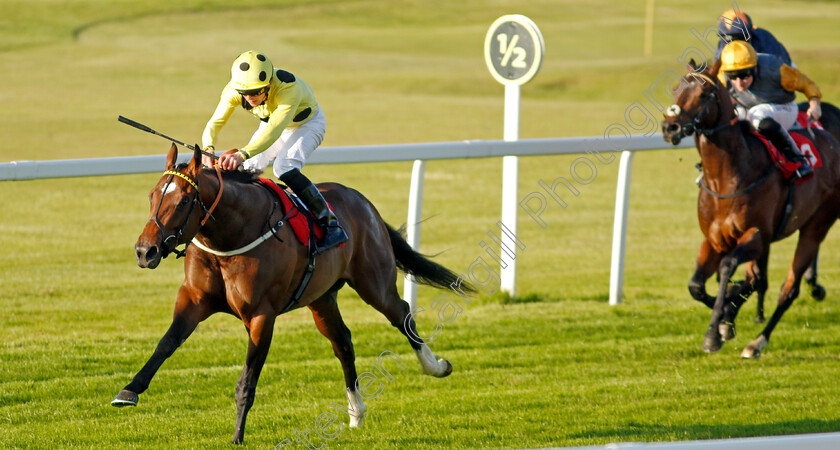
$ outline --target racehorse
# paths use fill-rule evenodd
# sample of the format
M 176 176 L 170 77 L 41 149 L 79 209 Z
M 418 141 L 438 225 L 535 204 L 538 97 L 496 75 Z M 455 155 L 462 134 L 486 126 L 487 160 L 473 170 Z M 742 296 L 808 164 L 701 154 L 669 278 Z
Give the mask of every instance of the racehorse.
M 822 115 L 819 121 L 823 128 L 840 142 L 840 110 L 833 104 L 826 102 L 821 102 Z M 809 266 L 804 275 L 804 279 L 811 289 L 811 296 L 819 301 L 825 299 L 825 289 L 817 283 L 818 269 L 818 260 L 816 257 Z M 757 312 L 757 322 L 763 322 L 763 296 L 760 295 Z M 809 102 L 799 102 L 798 107 L 799 111 L 806 113 L 809 107 Z
M 840 143 L 828 133 L 815 129 L 813 140 L 822 156 L 822 167 L 816 169 L 813 177 L 797 185 L 790 184 L 776 168 L 760 140 L 747 131 L 748 124 L 739 123 L 728 91 L 717 79 L 720 61 L 702 71 L 690 63 L 691 72 L 683 78 L 674 104 L 667 109 L 663 125 L 663 139 L 676 145 L 684 137 L 694 134 L 701 161 L 703 173 L 698 201 L 698 219 L 704 238 L 698 253 L 695 271 L 689 283 L 691 296 L 713 310 L 702 348 L 707 352 L 717 352 L 735 334 L 734 321 L 740 307 L 753 291 L 765 292 L 767 288 L 767 266 L 770 244 L 799 231 L 799 238 L 793 261 L 781 289 L 777 307 L 761 333 L 743 349 L 742 358 L 758 358 L 768 343 L 772 331 L 798 294 L 803 273 L 816 257 L 820 245 L 840 213 Z M 716 298 L 706 294 L 705 283 L 717 271 L 720 283 Z M 739 265 L 748 261 L 745 281 L 729 285 L 730 279 Z M 788 194 L 792 188 L 792 210 L 785 214 Z
M 418 335 L 407 303 L 400 298 L 396 284 L 397 268 L 415 276 L 418 282 L 442 288 L 458 283 L 466 291 L 476 290 L 452 272 L 411 249 L 399 233 L 385 223 L 373 205 L 357 191 L 335 183 L 318 185 L 350 238 L 346 244 L 311 259 L 308 247 L 297 240 L 291 227 L 284 224 L 295 211 L 283 211 L 275 194 L 254 182 L 255 175 L 242 172 L 220 172 L 201 168 L 201 152 L 198 145 L 189 164 L 176 165 L 177 149 L 173 143 L 167 157 L 166 170 L 150 193 L 151 215 L 135 245 L 139 267 L 153 269 L 171 253 L 185 255 L 185 279 L 178 291 L 173 321 L 146 364 L 111 403 L 116 406 L 135 406 L 160 366 L 187 338 L 200 322 L 216 312 L 230 313 L 242 320 L 250 338 L 244 367 L 235 389 L 237 412 L 233 443 L 243 443 L 246 417 L 254 401 L 256 385 L 270 347 L 276 315 L 291 309 L 309 306 L 318 330 L 330 341 L 343 369 L 352 427 L 360 426 L 365 414 L 362 392 L 358 385 L 351 334 L 342 319 L 337 303 L 337 291 L 345 284 L 350 285 L 364 301 L 381 313 L 408 338 L 424 373 L 437 377 L 447 377 L 452 371 L 452 363 L 436 356 Z M 308 286 L 300 282 L 308 272 L 311 276 Z M 188 244 L 185 250 L 176 250 L 181 244 Z M 314 272 L 306 269 L 314 264 Z
M 819 121 L 825 131 L 829 132 L 834 138 L 840 141 L 840 109 L 830 103 L 822 102 L 822 108 L 823 114 Z M 822 301 L 826 297 L 826 292 L 823 286 L 818 283 L 818 254 L 809 265 L 803 276 L 803 278 L 810 289 L 811 296 L 818 301 Z M 764 300 L 767 288 L 767 283 L 761 283 L 757 289 L 757 303 L 755 321 L 757 323 L 765 323 L 764 306 Z M 806 113 L 809 107 L 809 102 L 802 102 L 797 105 L 800 112 Z M 746 264 L 750 267 L 755 263 L 751 261 Z
M 840 109 L 830 103 L 822 102 L 822 108 L 823 114 L 819 121 L 823 128 L 840 142 Z M 818 301 L 822 301 L 826 296 L 826 292 L 823 286 L 818 283 L 818 254 L 817 254 L 804 273 L 803 278 L 810 289 L 810 293 L 813 298 Z M 766 284 L 760 284 L 765 288 L 761 289 L 757 289 L 757 303 L 755 321 L 757 323 L 765 323 L 764 306 L 764 301 L 766 290 Z M 809 102 L 802 102 L 798 104 L 799 111 L 806 113 L 809 107 Z M 749 262 L 748 265 L 754 264 Z

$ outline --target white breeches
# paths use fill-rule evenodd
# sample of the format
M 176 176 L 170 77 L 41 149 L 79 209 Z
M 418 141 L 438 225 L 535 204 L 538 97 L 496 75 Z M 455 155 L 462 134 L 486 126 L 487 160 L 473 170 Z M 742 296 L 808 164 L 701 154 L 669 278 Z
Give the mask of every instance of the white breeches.
M 768 117 L 773 119 L 780 124 L 784 130 L 790 129 L 796 121 L 798 113 L 798 108 L 796 102 L 791 102 L 784 104 L 776 104 L 768 103 L 756 105 L 748 110 L 741 105 L 737 105 L 736 109 L 739 119 L 749 121 L 755 129 L 758 129 L 758 125 L 761 120 Z
M 247 160 L 243 164 L 244 169 L 258 173 L 262 173 L 273 160 L 273 172 L 277 178 L 292 169 L 302 169 L 307 159 L 323 141 L 326 130 L 326 120 L 320 105 L 313 117 L 303 124 L 296 127 L 289 127 L 284 130 L 279 139 L 264 151 Z M 267 126 L 267 122 L 260 122 L 260 126 L 251 139 L 252 141 Z

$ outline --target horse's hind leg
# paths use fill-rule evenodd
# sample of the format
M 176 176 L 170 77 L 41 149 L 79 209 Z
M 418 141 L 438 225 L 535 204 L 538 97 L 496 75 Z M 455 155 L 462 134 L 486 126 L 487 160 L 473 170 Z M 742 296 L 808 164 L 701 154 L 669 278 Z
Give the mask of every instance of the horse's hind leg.
M 818 272 L 819 250 L 808 268 L 804 274 L 804 278 L 806 282 L 811 289 L 811 295 L 815 300 L 820 301 L 825 300 L 826 292 L 823 286 L 817 282 Z
M 394 275 L 386 278 L 391 279 L 387 283 L 383 281 L 377 282 L 372 276 L 352 285 L 362 299 L 380 312 L 390 321 L 391 325 L 395 327 L 408 338 L 409 343 L 414 350 L 424 373 L 440 378 L 448 376 L 452 371 L 452 364 L 447 360 L 439 357 L 432 352 L 426 343 L 430 339 L 420 337 L 416 329 L 416 325 L 407 302 L 400 298 L 395 283 L 396 271 Z
M 755 290 L 757 293 L 755 323 L 764 323 L 765 321 L 764 301 L 768 287 L 768 273 L 767 271 L 770 249 L 768 245 L 756 262 L 755 270 L 757 268 L 757 276 L 753 282 Z
M 213 313 L 203 302 L 194 302 L 188 293 L 188 288 L 182 286 L 179 291 L 172 322 L 169 328 L 158 344 L 153 354 L 144 366 L 135 376 L 131 382 L 120 391 L 110 404 L 117 407 L 128 406 L 136 406 L 139 399 L 139 394 L 147 390 L 152 379 L 160 367 L 189 336 L 200 322 Z
M 349 427 L 361 427 L 365 414 L 366 408 L 361 395 L 356 388 L 357 376 L 354 351 L 350 331 L 344 323 L 337 305 L 336 298 L 337 291 L 331 291 L 326 294 L 308 306 L 311 311 L 318 330 L 331 342 L 335 355 L 339 360 L 343 369 L 348 400 L 348 408 L 347 412 L 350 418 Z
M 742 358 L 756 358 L 760 357 L 761 352 L 768 343 L 771 334 L 783 315 L 799 294 L 800 285 L 802 276 L 815 257 L 822 241 L 825 237 L 834 221 L 835 220 L 823 220 L 818 222 L 814 220 L 800 230 L 799 239 L 792 264 L 789 269 L 788 275 L 782 286 L 777 307 L 764 329 L 741 353 Z

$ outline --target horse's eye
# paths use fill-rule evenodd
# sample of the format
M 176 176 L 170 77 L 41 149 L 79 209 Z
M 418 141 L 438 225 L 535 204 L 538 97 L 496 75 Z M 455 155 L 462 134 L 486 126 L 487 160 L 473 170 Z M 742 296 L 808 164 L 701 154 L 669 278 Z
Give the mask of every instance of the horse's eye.
M 186 206 L 189 202 L 189 198 L 185 196 L 181 198 L 178 204 L 178 207 L 182 207 Z

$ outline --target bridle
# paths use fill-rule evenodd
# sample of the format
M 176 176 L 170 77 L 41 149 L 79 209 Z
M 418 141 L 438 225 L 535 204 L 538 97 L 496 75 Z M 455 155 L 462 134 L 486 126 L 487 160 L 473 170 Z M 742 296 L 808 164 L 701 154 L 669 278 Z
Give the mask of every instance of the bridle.
M 195 194 L 190 204 L 190 208 L 184 221 L 175 233 L 165 234 L 163 225 L 159 219 L 159 215 L 165 195 L 161 195 L 161 197 L 154 214 L 148 222 L 154 222 L 158 229 L 158 234 L 161 240 L 163 246 L 162 253 L 164 259 L 170 252 L 175 254 L 177 259 L 185 256 L 190 243 L 188 241 L 182 251 L 176 248 L 197 204 L 200 204 L 205 214 L 200 223 L 199 228 L 203 227 L 206 223 L 208 219 L 212 217 L 212 213 L 218 204 L 222 195 L 223 189 L 223 184 L 220 170 L 218 166 L 215 166 L 220 185 L 216 198 L 210 208 L 207 208 L 200 199 L 200 192 L 198 180 L 190 177 L 176 170 L 166 170 L 163 175 L 170 175 L 170 177 L 164 185 L 163 192 L 167 192 L 168 188 L 173 182 L 176 176 L 184 180 L 195 189 Z
M 700 134 L 708 137 L 717 132 L 735 125 L 738 119 L 737 116 L 731 120 L 715 127 L 704 127 L 700 125 L 702 118 L 706 117 L 709 108 L 714 104 L 719 102 L 717 87 L 717 82 L 707 75 L 700 73 L 692 73 L 691 75 L 702 79 L 708 82 L 712 86 L 716 88 L 711 91 L 703 91 L 701 97 L 706 95 L 706 100 L 702 105 L 698 113 L 688 119 L 691 121 L 683 121 L 679 118 L 689 116 L 675 103 L 668 107 L 665 112 L 665 117 L 673 117 L 677 119 L 673 122 L 678 128 L 674 132 L 678 133 L 680 138 L 687 137 L 696 132 Z
M 706 115 L 708 109 L 713 102 L 719 102 L 718 93 L 718 86 L 716 81 L 702 73 L 692 73 L 692 75 L 703 79 L 709 82 L 715 89 L 708 93 L 704 90 L 701 96 L 708 95 L 700 110 L 692 119 L 690 123 L 684 123 L 679 120 L 684 111 L 676 104 L 671 105 L 665 112 L 665 117 L 674 117 L 678 119 L 674 122 L 677 125 L 680 138 L 688 136 L 696 132 L 700 135 L 709 137 L 721 130 L 737 125 L 738 119 L 737 115 L 733 119 L 715 127 L 708 128 L 700 126 L 700 122 Z M 731 194 L 721 194 L 714 191 L 707 186 L 703 181 L 703 173 L 695 180 L 699 187 L 711 195 L 719 199 L 731 199 L 745 195 L 755 189 L 767 180 L 773 172 L 772 165 L 761 177 L 742 190 Z

